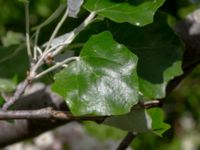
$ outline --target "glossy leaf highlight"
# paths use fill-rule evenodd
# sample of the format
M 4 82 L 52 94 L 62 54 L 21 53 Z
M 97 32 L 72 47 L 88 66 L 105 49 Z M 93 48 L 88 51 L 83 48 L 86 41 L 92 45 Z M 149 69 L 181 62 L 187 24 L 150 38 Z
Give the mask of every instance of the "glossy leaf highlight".
M 127 23 L 119 24 L 106 20 L 99 22 L 93 23 L 86 31 L 82 32 L 76 40 L 78 42 L 83 42 L 92 34 L 96 34 L 105 30 L 111 31 L 116 41 L 125 45 L 135 54 L 138 56 L 137 72 L 139 79 L 139 90 L 142 94 L 142 95 L 148 99 L 152 99 L 161 98 L 165 97 L 166 87 L 169 81 L 182 73 L 181 63 L 182 57 L 183 48 L 182 44 L 179 39 L 176 35 L 168 25 L 166 20 L 167 16 L 164 14 L 160 13 L 156 15 L 154 23 L 151 24 L 144 27 L 138 27 L 131 25 Z
M 86 0 L 85 5 L 84 5 L 86 9 L 92 12 L 93 11 L 94 11 L 99 15 L 110 19 L 111 20 L 119 23 L 128 22 L 134 25 L 139 26 L 143 26 L 152 22 L 153 21 L 153 17 L 158 8 L 163 4 L 165 0 L 142 0 L 136 1 L 130 0 L 126 1 L 108 0 Z
M 117 115 L 127 113 L 129 112 L 132 106 L 138 102 L 138 80 L 136 70 L 137 61 L 137 57 L 132 53 L 124 46 L 114 41 L 110 32 L 104 32 L 97 35 L 92 36 L 86 43 L 81 51 L 79 60 L 70 64 L 67 68 L 56 74 L 55 78 L 55 82 L 52 87 L 53 90 L 59 94 L 64 97 L 70 109 L 74 115 L 83 115 L 87 114 L 100 115 Z

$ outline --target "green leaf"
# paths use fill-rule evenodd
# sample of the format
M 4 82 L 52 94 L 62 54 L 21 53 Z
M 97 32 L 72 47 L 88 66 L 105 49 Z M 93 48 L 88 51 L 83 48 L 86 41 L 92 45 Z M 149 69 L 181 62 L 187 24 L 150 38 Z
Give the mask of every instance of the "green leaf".
M 124 1 L 110 0 L 86 0 L 85 5 L 84 5 L 86 9 L 92 12 L 93 11 L 95 11 L 98 15 L 109 18 L 111 20 L 119 23 L 128 22 L 134 25 L 141 26 L 143 26 L 152 22 L 153 22 L 153 17 L 158 8 L 163 4 L 165 0 L 139 0 L 135 1 L 131 0 Z
M 148 132 L 152 132 L 160 136 L 162 136 L 163 133 L 170 128 L 170 125 L 166 124 L 164 121 L 164 115 L 162 109 L 158 108 L 152 108 L 148 110 L 142 109 L 135 109 L 130 112 L 130 113 L 124 115 L 116 116 L 109 117 L 105 119 L 104 124 L 112 126 L 119 128 L 123 130 L 136 132 L 139 133 Z
M 16 86 L 16 85 L 12 80 L 0 78 L 0 92 L 10 92 L 14 90 L 15 90 Z
M 119 42 L 125 44 L 133 53 L 137 55 L 139 59 L 137 67 L 137 71 L 139 78 L 139 84 L 140 92 L 146 97 L 151 99 L 156 98 L 161 98 L 165 97 L 165 94 L 167 83 L 176 76 L 182 74 L 181 64 L 183 48 L 182 44 L 179 39 L 167 24 L 167 15 L 161 15 L 156 17 L 156 21 L 152 24 L 149 25 L 142 28 L 135 27 L 127 24 L 120 25 L 115 28 L 115 24 L 110 24 L 109 28 L 115 35 L 115 39 Z
M 87 114 L 100 115 L 116 115 L 123 114 L 129 112 L 132 106 L 138 102 L 138 80 L 136 70 L 137 61 L 137 57 L 132 53 L 124 46 L 114 41 L 111 34 L 108 32 L 104 32 L 97 35 L 92 36 L 86 43 L 81 51 L 79 60 L 70 64 L 67 68 L 63 70 L 59 73 L 55 75 L 55 82 L 52 87 L 53 91 L 57 92 L 59 94 L 64 97 L 71 111 L 75 115 L 83 115 Z
M 167 83 L 176 76 L 182 74 L 181 64 L 183 48 L 182 44 L 179 39 L 176 35 L 168 25 L 167 20 L 167 15 L 160 13 L 155 16 L 155 21 L 151 24 L 144 27 L 138 27 L 131 25 L 127 23 L 120 24 L 114 23 L 108 20 L 93 23 L 87 30 L 83 31 L 76 40 L 76 42 L 81 43 L 85 42 L 89 38 L 91 34 L 96 34 L 105 30 L 110 30 L 112 33 L 116 41 L 123 44 L 129 48 L 133 53 L 137 55 L 139 59 L 137 67 L 137 73 L 139 77 L 139 88 L 144 97 L 148 99 L 162 98 L 165 97 L 165 94 Z
M 120 139 L 126 135 L 126 132 L 117 128 L 102 124 L 98 124 L 94 122 L 90 121 L 86 121 L 85 123 L 84 121 L 84 126 L 87 132 L 91 135 L 96 137 L 97 139 L 102 140 L 110 140 L 108 139 L 117 140 L 122 140 Z
M 2 107 L 5 102 L 4 98 L 0 95 L 0 107 Z
M 134 110 L 129 113 L 124 115 L 118 116 L 109 117 L 105 119 L 104 124 L 105 124 L 119 128 L 123 130 L 130 131 L 134 131 L 139 133 L 146 132 L 151 130 L 152 119 L 151 118 L 146 111 L 147 110 L 141 109 L 137 109 L 135 110 Z
M 164 114 L 162 109 L 158 108 L 152 108 L 148 110 L 148 114 L 151 116 L 152 120 L 152 129 L 154 133 L 160 136 L 162 136 L 162 134 L 170 128 L 170 125 L 165 123 L 164 121 L 163 123 L 164 119 Z

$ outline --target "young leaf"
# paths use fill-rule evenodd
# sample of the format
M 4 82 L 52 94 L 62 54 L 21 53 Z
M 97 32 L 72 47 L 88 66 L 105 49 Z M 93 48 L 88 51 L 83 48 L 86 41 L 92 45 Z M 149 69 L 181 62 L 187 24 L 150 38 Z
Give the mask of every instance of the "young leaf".
M 80 8 L 82 5 L 84 1 L 85 0 L 67 0 L 67 4 L 69 12 L 69 16 L 75 18 L 76 18 L 78 13 L 79 13 L 80 9 Z
M 64 97 L 71 111 L 75 115 L 83 115 L 87 114 L 100 115 L 118 115 L 123 114 L 129 112 L 132 106 L 138 102 L 138 80 L 136 70 L 137 61 L 137 57 L 132 53 L 124 46 L 114 41 L 110 32 L 104 32 L 97 35 L 92 36 L 86 43 L 81 51 L 79 60 L 70 64 L 67 68 L 55 75 L 55 82 L 52 87 L 53 91 L 57 92 L 59 94 Z
M 151 130 L 152 126 L 152 120 L 151 118 L 146 111 L 147 110 L 141 109 L 138 109 L 134 110 L 129 113 L 124 115 L 118 116 L 109 117 L 105 119 L 104 124 L 105 124 L 119 128 L 123 130 L 130 131 L 134 131 L 138 133 L 146 132 Z
M 128 22 L 134 25 L 141 26 L 143 26 L 152 22 L 153 21 L 153 17 L 158 8 L 163 4 L 165 0 L 151 0 L 153 1 L 146 0 L 134 1 L 132 0 L 124 1 L 104 0 L 86 0 L 85 4 L 84 5 L 87 10 L 92 12 L 93 11 L 94 11 L 99 15 L 110 19 L 111 20 L 119 23 Z

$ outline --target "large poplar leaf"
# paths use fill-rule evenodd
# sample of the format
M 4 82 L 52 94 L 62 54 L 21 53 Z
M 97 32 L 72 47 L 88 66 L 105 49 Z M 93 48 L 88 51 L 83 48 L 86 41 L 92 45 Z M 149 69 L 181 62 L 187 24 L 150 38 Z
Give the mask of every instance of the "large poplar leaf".
M 181 64 L 183 47 L 179 39 L 173 31 L 168 25 L 167 21 L 167 15 L 163 14 L 156 15 L 154 23 L 151 24 L 144 27 L 138 27 L 131 25 L 127 23 L 119 24 L 112 22 L 108 20 L 93 23 L 87 30 L 82 32 L 76 41 L 81 43 L 88 39 L 91 34 L 96 34 L 105 30 L 110 30 L 113 35 L 115 40 L 127 46 L 133 53 L 137 55 L 139 59 L 137 67 L 137 71 L 139 79 L 139 88 L 144 97 L 149 98 L 147 99 L 162 98 L 165 96 L 166 87 L 169 81 L 178 75 L 182 74 Z
M 139 26 L 143 26 L 152 22 L 153 21 L 153 17 L 158 8 L 163 4 L 165 0 L 135 0 L 137 1 L 132 0 L 128 0 L 124 1 L 120 0 L 86 0 L 85 4 L 84 5 L 87 10 L 91 11 L 95 11 L 98 15 L 109 18 L 110 19 L 116 22 L 120 23 L 124 22 L 128 22 L 135 25 Z
M 111 34 L 108 32 L 104 32 L 97 35 L 92 36 L 86 43 L 83 48 L 80 54 L 80 59 L 75 62 L 73 62 L 66 68 L 57 74 L 55 76 L 55 82 L 52 87 L 53 91 L 57 92 L 59 94 L 64 97 L 71 111 L 75 115 L 83 115 L 87 114 L 100 115 L 117 115 L 127 113 L 129 112 L 132 106 L 138 102 L 138 80 L 136 70 L 137 61 L 137 57 L 132 53 L 124 46 L 114 41 Z

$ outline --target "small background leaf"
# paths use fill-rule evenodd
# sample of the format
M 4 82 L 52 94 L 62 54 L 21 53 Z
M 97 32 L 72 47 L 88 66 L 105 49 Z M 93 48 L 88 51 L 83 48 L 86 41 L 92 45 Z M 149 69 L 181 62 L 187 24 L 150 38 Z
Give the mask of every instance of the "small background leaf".
M 92 135 L 96 137 L 100 140 L 107 140 L 109 139 L 122 140 L 120 139 L 126 135 L 126 132 L 117 128 L 102 124 L 98 124 L 94 122 L 88 121 L 86 122 L 84 122 L 84 126 L 87 132 Z
M 137 57 L 132 53 L 125 47 L 123 45 L 119 44 L 113 40 L 112 35 L 108 32 L 103 32 L 90 38 L 83 48 L 80 55 L 80 60 L 77 61 L 70 64 L 70 66 L 63 70 L 55 76 L 55 82 L 52 87 L 54 91 L 58 93 L 64 97 L 73 114 L 76 115 L 94 114 L 95 115 L 117 115 L 127 113 L 129 112 L 132 106 L 138 102 L 138 86 L 137 82 L 138 80 L 136 71 Z
M 21 33 L 14 32 L 12 31 L 8 31 L 6 35 L 4 37 L 3 36 L 1 40 L 3 45 L 3 46 L 8 47 L 8 46 L 17 45 L 23 42 L 25 39 L 24 35 Z
M 45 21 L 38 25 L 32 28 L 32 30 L 40 29 L 48 25 L 52 22 L 59 17 L 64 10 L 65 8 L 66 10 L 66 6 L 65 5 L 67 4 L 63 5 L 65 4 L 61 4 L 55 11 L 53 14 L 48 17 Z
M 105 119 L 104 124 L 105 124 L 119 128 L 123 130 L 130 131 L 134 131 L 139 133 L 146 132 L 151 130 L 151 127 L 152 121 L 150 117 L 147 113 L 146 110 L 142 109 L 136 109 L 125 115 L 109 117 Z
M 151 116 L 152 120 L 152 126 L 153 132 L 160 136 L 162 136 L 163 133 L 170 128 L 170 125 L 165 123 L 164 121 L 163 123 L 164 119 L 164 114 L 162 109 L 158 108 L 152 108 L 148 110 L 148 114 Z
M 16 85 L 12 80 L 0 78 L 0 92 L 10 92 L 14 90 L 15 90 L 16 86 Z
M 95 11 L 98 15 L 109 18 L 110 19 L 113 21 L 120 23 L 124 22 L 128 22 L 134 25 L 141 26 L 143 26 L 152 22 L 153 21 L 153 17 L 158 8 L 163 4 L 165 0 L 128 0 L 124 1 L 110 0 L 86 0 L 85 4 L 84 5 L 87 10 L 91 11 Z

